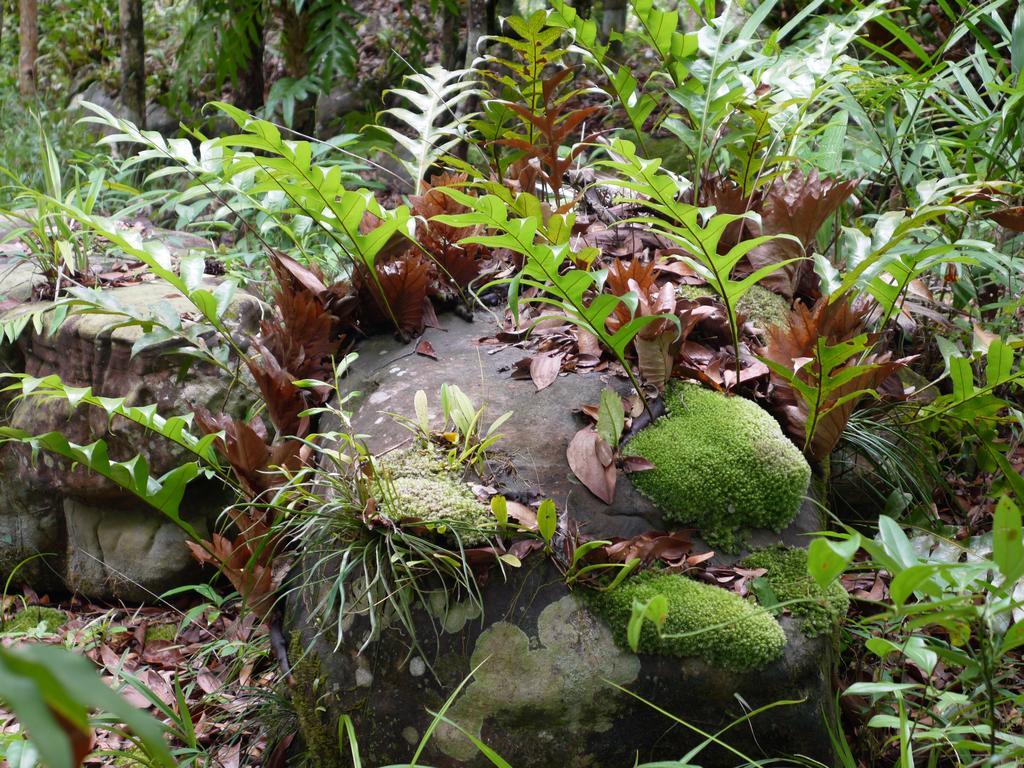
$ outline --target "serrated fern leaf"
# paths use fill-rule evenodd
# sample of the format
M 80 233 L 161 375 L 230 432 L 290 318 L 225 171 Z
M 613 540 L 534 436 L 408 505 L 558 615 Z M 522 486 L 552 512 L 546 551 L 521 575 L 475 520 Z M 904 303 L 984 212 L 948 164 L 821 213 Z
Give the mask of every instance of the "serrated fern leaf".
M 436 64 L 423 72 L 406 78 L 406 87 L 388 91 L 404 100 L 409 105 L 386 109 L 381 114 L 389 114 L 411 130 L 412 135 L 390 127 L 381 127 L 406 151 L 408 158 L 396 154 L 416 184 L 416 193 L 420 193 L 423 179 L 430 167 L 458 143 L 463 134 L 463 120 L 456 114 L 456 108 L 472 95 L 479 93 L 476 81 L 464 79 L 470 70 L 450 71 Z

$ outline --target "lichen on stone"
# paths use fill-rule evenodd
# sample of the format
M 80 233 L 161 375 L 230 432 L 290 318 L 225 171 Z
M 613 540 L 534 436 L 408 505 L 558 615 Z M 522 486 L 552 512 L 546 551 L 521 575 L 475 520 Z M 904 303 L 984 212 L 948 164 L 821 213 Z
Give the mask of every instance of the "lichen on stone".
M 837 580 L 826 587 L 822 587 L 808 574 L 807 553 L 804 549 L 779 546 L 757 551 L 744 558 L 742 566 L 753 569 L 764 568 L 767 572 L 764 577 L 775 596 L 781 602 L 796 600 L 805 601 L 786 606 L 790 612 L 801 619 L 801 628 L 808 637 L 814 637 L 833 630 L 848 611 L 850 602 L 847 592 Z
M 585 732 L 602 732 L 612 727 L 618 702 L 616 693 L 606 681 L 624 685 L 634 681 L 640 673 L 640 660 L 629 651 L 618 648 L 609 629 L 571 594 L 546 606 L 538 617 L 536 640 L 511 622 L 498 622 L 488 627 L 478 638 L 469 663 L 475 671 L 472 680 L 448 711 L 447 718 L 478 738 L 485 722 L 491 718 L 519 723 L 532 722 L 533 744 L 522 746 L 525 763 L 544 764 L 548 745 Z M 468 761 L 478 753 L 475 745 L 461 732 L 449 723 L 441 723 L 434 734 L 438 748 L 457 761 Z
M 739 300 L 736 305 L 737 312 L 745 317 L 757 327 L 764 329 L 770 326 L 788 326 L 791 307 L 784 297 L 756 283 Z M 708 285 L 690 285 L 684 284 L 678 287 L 677 293 L 681 298 L 693 300 L 704 298 L 716 298 L 718 294 Z
M 750 400 L 737 396 L 729 396 L 687 383 L 672 383 L 665 393 L 666 415 L 633 437 L 624 448 L 626 454 L 643 456 L 655 465 L 653 470 L 635 473 L 631 477 L 637 488 L 659 506 L 666 522 L 695 525 L 709 544 L 725 551 L 736 551 L 742 543 L 741 534 L 746 528 L 766 528 L 779 532 L 793 520 L 808 489 L 812 473 L 807 461 L 770 415 Z
M 494 529 L 496 521 L 489 508 L 481 503 L 458 474 L 447 469 L 441 462 L 418 448 L 394 452 L 379 459 L 381 473 L 376 481 L 378 498 L 384 512 L 393 519 L 414 518 L 429 524 L 441 533 L 455 533 L 463 545 L 470 546 L 483 543 Z
M 606 620 L 618 644 L 628 648 L 627 629 L 635 601 L 645 602 L 657 595 L 664 595 L 668 605 L 667 617 L 660 630 L 650 621 L 644 621 L 638 648 L 641 653 L 687 658 L 700 658 L 714 666 L 730 671 L 746 671 L 764 666 L 780 656 L 786 641 L 784 630 L 770 613 L 732 592 L 673 573 L 646 571 L 629 579 L 614 589 L 603 592 L 585 592 L 587 603 Z
M 0 634 L 22 634 L 31 632 L 42 624 L 44 633 L 53 633 L 67 622 L 67 616 L 63 611 L 51 607 L 39 606 L 30 606 L 22 609 L 12 617 L 4 620 L 0 625 Z

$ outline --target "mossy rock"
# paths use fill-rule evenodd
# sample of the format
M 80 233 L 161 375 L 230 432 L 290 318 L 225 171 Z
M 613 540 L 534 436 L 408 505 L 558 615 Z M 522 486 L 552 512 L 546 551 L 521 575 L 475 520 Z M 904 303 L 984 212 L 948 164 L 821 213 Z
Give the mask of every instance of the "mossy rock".
M 494 570 L 481 590 L 483 613 L 468 612 L 466 621 L 446 622 L 432 612 L 413 606 L 416 641 L 395 621 L 359 653 L 370 628 L 362 618 L 349 623 L 339 648 L 332 620 L 318 622 L 310 611 L 322 597 L 323 581 L 294 592 L 289 600 L 288 623 L 292 630 L 293 700 L 310 759 L 328 768 L 345 763 L 337 750 L 338 716 L 352 717 L 365 765 L 406 764 L 438 711 L 452 697 L 446 717 L 520 768 L 547 768 L 551 765 L 608 768 L 659 760 L 676 760 L 702 741 L 694 732 L 676 726 L 620 687 L 707 731 L 715 732 L 746 711 L 784 699 L 807 699 L 798 705 L 773 708 L 730 736 L 731 746 L 775 757 L 801 753 L 828 762 L 830 746 L 821 716 L 832 702 L 825 673 L 830 659 L 830 643 L 806 637 L 789 617 L 779 621 L 725 590 L 674 575 L 637 576 L 633 581 L 645 591 L 669 589 L 675 609 L 672 629 L 702 626 L 721 619 L 733 627 L 717 633 L 709 651 L 691 642 L 687 654 L 643 644 L 637 656 L 620 641 L 634 590 L 627 581 L 608 610 L 597 610 L 588 589 L 570 590 L 549 558 L 533 554 L 517 569 Z M 454 725 L 438 725 L 422 756 L 423 763 L 443 768 L 491 765 Z M 735 765 L 734 754 L 713 747 L 701 753 L 699 763 L 707 768 Z M 752 622 L 745 638 L 736 623 Z M 730 635 L 738 649 L 729 650 Z
M 744 294 L 736 305 L 736 311 L 757 327 L 764 329 L 770 326 L 780 326 L 787 327 L 789 323 L 790 305 L 784 297 L 756 283 Z M 692 300 L 707 298 L 717 299 L 717 294 L 707 285 L 684 285 L 680 286 L 677 292 L 680 297 Z
M 28 606 L 0 624 L 0 634 L 22 634 L 30 632 L 43 625 L 44 633 L 51 634 L 64 625 L 67 621 L 67 613 L 56 608 L 41 606 Z
M 741 563 L 744 568 L 767 568 L 764 579 L 779 602 L 798 601 L 787 607 L 790 612 L 801 619 L 801 626 L 806 636 L 813 637 L 833 632 L 849 609 L 850 597 L 840 582 L 834 581 L 826 587 L 820 586 L 808 573 L 808 555 L 805 549 L 779 546 L 757 551 L 747 556 Z
M 315 653 L 310 653 L 304 648 L 299 633 L 294 633 L 288 651 L 292 678 L 291 701 L 304 741 L 303 749 L 317 768 L 341 768 L 342 762 L 336 730 L 332 730 L 324 724 L 324 714 L 321 704 L 325 684 L 319 658 Z
M 646 458 L 654 464 L 655 469 L 632 474 L 633 483 L 660 507 L 667 522 L 695 525 L 708 543 L 729 552 L 739 549 L 745 529 L 764 528 L 779 532 L 794 519 L 807 493 L 811 477 L 811 467 L 772 416 L 751 401 L 738 396 L 728 396 L 691 384 L 672 384 L 665 393 L 666 415 L 631 439 L 624 452 Z
M 480 502 L 458 472 L 450 470 L 437 457 L 430 455 L 425 448 L 411 448 L 389 454 L 381 459 L 382 476 L 377 481 L 377 496 L 385 513 L 393 519 L 413 518 L 439 533 L 457 537 L 463 545 L 472 546 L 483 543 L 495 532 L 496 521 L 489 508 Z
M 780 625 L 771 614 L 733 592 L 674 573 L 648 571 L 627 580 L 614 590 L 589 594 L 586 602 L 608 622 L 619 645 L 627 648 L 627 628 L 635 602 L 645 603 L 657 595 L 665 596 L 668 607 L 667 616 L 659 631 L 651 621 L 645 621 L 640 634 L 639 650 L 643 653 L 702 659 L 714 666 L 733 671 L 747 671 L 763 667 L 781 656 L 786 638 Z

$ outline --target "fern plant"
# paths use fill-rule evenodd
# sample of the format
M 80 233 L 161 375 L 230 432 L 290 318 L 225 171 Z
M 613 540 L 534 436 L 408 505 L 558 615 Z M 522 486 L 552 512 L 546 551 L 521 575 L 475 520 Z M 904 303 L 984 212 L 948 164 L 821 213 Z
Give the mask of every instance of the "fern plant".
M 714 214 L 709 216 L 696 206 L 679 202 L 684 186 L 672 175 L 660 168 L 660 159 L 647 160 L 637 156 L 633 143 L 616 139 L 610 148 L 613 159 L 602 161 L 602 165 L 616 171 L 618 175 L 613 184 L 633 191 L 644 197 L 644 206 L 653 211 L 655 215 L 638 216 L 625 221 L 647 224 L 677 245 L 683 252 L 681 258 L 703 277 L 718 296 L 726 310 L 734 349 L 737 379 L 741 368 L 740 328 L 737 316 L 737 304 L 751 287 L 770 274 L 797 259 L 788 259 L 765 266 L 740 279 L 732 279 L 732 272 L 743 257 L 755 248 L 776 238 L 795 239 L 788 235 L 766 235 L 743 240 L 723 253 L 719 253 L 719 242 L 730 224 L 751 218 L 748 214 Z
M 380 113 L 397 119 L 412 135 L 388 126 L 381 127 L 407 151 L 408 157 L 396 156 L 412 178 L 416 194 L 421 194 L 427 172 L 447 153 L 466 137 L 466 121 L 473 116 L 460 117 L 457 112 L 460 106 L 471 97 L 480 93 L 477 81 L 468 77 L 470 70 L 450 71 L 436 64 L 423 71 L 406 78 L 406 87 L 391 90 L 386 93 L 399 97 L 410 105 L 389 108 Z
M 619 297 L 599 292 L 605 274 L 574 266 L 580 261 L 569 243 L 573 217 L 552 214 L 543 230 L 538 225 L 540 215 L 509 219 L 509 206 L 497 195 L 472 196 L 452 188 L 444 188 L 444 192 L 469 209 L 467 213 L 439 215 L 435 220 L 457 227 L 482 226 L 497 234 L 471 236 L 462 241 L 492 248 L 506 248 L 524 257 L 523 268 L 515 276 L 495 281 L 508 285 L 508 301 L 514 320 L 518 323 L 522 306 L 530 304 L 556 308 L 572 324 L 592 334 L 611 352 L 624 369 L 638 393 L 642 392 L 639 380 L 625 356 L 626 348 L 638 333 L 649 324 L 662 320 L 679 325 L 676 315 L 650 315 L 634 317 L 611 332 L 606 321 L 624 303 L 632 316 L 639 300 L 633 291 Z M 524 297 L 524 288 L 536 290 Z
M 641 85 L 628 65 L 615 63 L 608 55 L 610 45 L 600 43 L 598 26 L 594 18 L 582 18 L 576 9 L 561 0 L 551 0 L 552 9 L 545 22 L 551 27 L 571 31 L 574 45 L 568 50 L 582 53 L 586 62 L 596 66 L 604 77 L 602 88 L 623 111 L 634 134 L 643 155 L 647 155 L 645 140 L 647 120 L 658 105 L 658 100 L 649 92 L 647 87 Z M 683 49 L 694 47 L 696 43 L 686 42 Z

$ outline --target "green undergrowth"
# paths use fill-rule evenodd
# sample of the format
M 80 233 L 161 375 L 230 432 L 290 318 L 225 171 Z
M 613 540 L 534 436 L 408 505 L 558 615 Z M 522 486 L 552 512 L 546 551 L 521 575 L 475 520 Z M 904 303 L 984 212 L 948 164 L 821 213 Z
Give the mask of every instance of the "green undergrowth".
M 660 633 L 652 622 L 643 622 L 638 649 L 642 653 L 664 655 L 682 658 L 696 657 L 728 671 L 746 671 L 762 667 L 781 656 L 786 640 L 780 624 L 767 612 L 730 591 L 676 574 L 648 571 L 631 578 L 615 589 L 605 592 L 587 592 L 584 597 L 590 607 L 608 623 L 618 644 L 628 648 L 627 629 L 635 602 L 644 602 L 662 594 L 668 602 L 668 614 Z
M 833 581 L 826 587 L 821 586 L 809 575 L 807 565 L 808 559 L 806 549 L 777 546 L 752 553 L 741 562 L 744 568 L 764 568 L 768 571 L 763 577 L 779 602 L 799 601 L 787 607 L 790 612 L 801 619 L 801 628 L 808 637 L 815 637 L 833 630 L 846 615 L 850 604 L 849 596 L 839 581 Z
M 30 632 L 43 625 L 45 634 L 54 632 L 67 622 L 67 615 L 61 610 L 49 607 L 35 606 L 30 606 L 23 609 L 10 618 L 0 623 L 0 634 L 22 634 Z
M 731 397 L 691 384 L 671 384 L 665 394 L 666 415 L 631 439 L 625 453 L 642 456 L 656 465 L 653 470 L 632 474 L 635 486 L 661 508 L 666 522 L 696 525 L 707 542 L 720 550 L 735 551 L 742 545 L 742 532 L 751 527 L 780 531 L 793 520 L 807 492 L 811 476 L 809 464 L 771 416 L 750 400 L 737 396 Z

